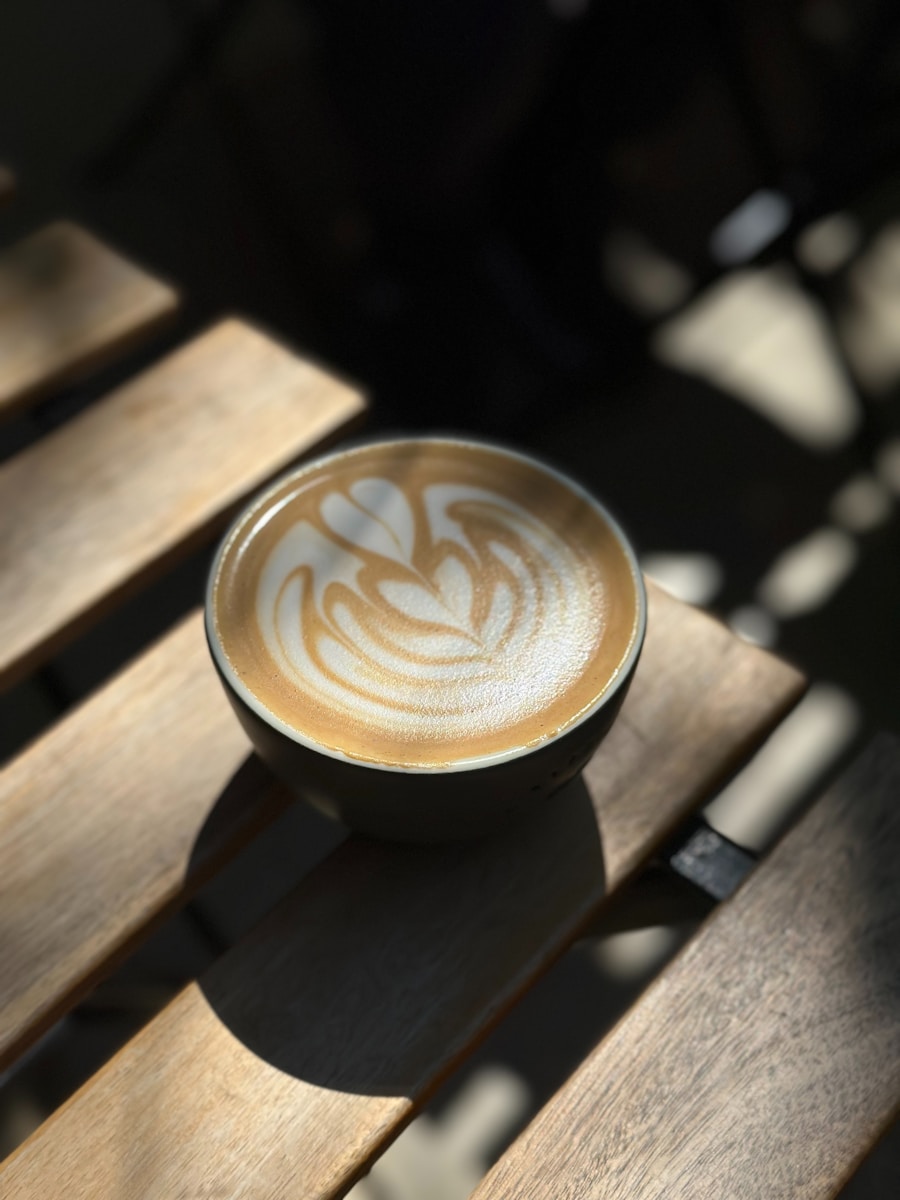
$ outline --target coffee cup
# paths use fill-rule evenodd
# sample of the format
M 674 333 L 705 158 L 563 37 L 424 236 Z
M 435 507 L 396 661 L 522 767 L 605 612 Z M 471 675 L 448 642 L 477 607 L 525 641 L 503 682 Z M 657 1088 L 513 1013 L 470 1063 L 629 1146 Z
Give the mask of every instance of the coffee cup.
M 206 593 L 206 631 L 214 665 L 250 742 L 273 772 L 319 809 L 364 833 L 396 840 L 436 841 L 480 835 L 545 801 L 582 769 L 613 722 L 635 671 L 646 628 L 646 596 L 636 556 L 619 525 L 596 498 L 555 468 L 508 447 L 457 437 L 405 437 L 353 445 L 308 462 L 273 483 L 238 516 L 215 554 Z

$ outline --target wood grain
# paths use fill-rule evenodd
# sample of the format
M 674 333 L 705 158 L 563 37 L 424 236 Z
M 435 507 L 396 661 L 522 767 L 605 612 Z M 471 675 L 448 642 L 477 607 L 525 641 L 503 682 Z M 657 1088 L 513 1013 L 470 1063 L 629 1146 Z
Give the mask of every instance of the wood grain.
M 0 1071 L 82 995 L 103 971 L 168 910 L 184 902 L 201 883 L 283 807 L 287 798 L 260 766 L 245 762 L 249 748 L 210 663 L 199 611 L 0 773 Z
M 132 263 L 76 225 L 61 220 L 24 239 L 0 255 L 0 417 L 9 415 L 38 399 L 54 387 L 74 381 L 148 335 L 177 310 L 177 291 Z
M 900 747 L 885 737 L 816 805 L 731 902 L 720 909 L 703 930 L 532 1123 L 474 1194 L 478 1200 L 618 1200 L 740 1197 L 744 1200 L 820 1200 L 834 1196 L 894 1117 L 900 1104 L 900 891 L 896 866 L 900 857 Z
M 740 643 L 721 625 L 652 588 L 648 637 L 634 685 L 615 727 L 580 781 L 536 815 L 495 837 L 468 845 L 424 849 L 350 839 L 291 894 L 259 928 L 184 992 L 12 1158 L 0 1182 L 4 1197 L 91 1197 L 211 1195 L 330 1197 L 340 1195 L 400 1129 L 436 1083 L 575 937 L 584 924 L 754 746 L 802 691 L 798 673 L 761 650 Z
M 221 527 L 236 506 L 277 471 L 360 417 L 365 404 L 358 393 L 239 321 L 226 320 L 0 468 L 0 686 L 8 686 L 47 657 L 117 601 Z

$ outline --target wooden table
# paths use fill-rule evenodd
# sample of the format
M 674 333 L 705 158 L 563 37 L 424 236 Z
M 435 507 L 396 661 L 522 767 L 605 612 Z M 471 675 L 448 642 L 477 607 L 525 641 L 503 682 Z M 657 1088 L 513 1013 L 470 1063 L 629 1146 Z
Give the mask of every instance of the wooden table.
M 651 587 L 647 646 L 621 718 L 581 778 L 541 812 L 492 838 L 462 846 L 413 849 L 349 837 L 252 931 L 169 1004 L 0 1168 L 2 1197 L 340 1197 L 519 997 L 642 872 L 782 718 L 802 693 L 802 678 L 774 656 L 740 641 L 716 621 Z M 492 1171 L 478 1196 L 830 1196 L 891 1120 L 900 1094 L 900 996 L 896 873 L 898 753 L 882 742 L 859 770 L 824 799 L 699 934 Z M 0 770 L 0 1067 L 9 1066 L 154 929 L 283 812 L 289 800 L 249 754 L 210 665 L 197 609 Z M 0 467 L 0 683 L 12 686 L 218 531 L 241 501 L 286 464 L 352 428 L 366 409 L 360 393 L 243 321 L 230 318 L 190 341 Z M 82 328 L 78 371 L 156 325 L 160 284 L 131 266 L 93 273 L 95 289 L 128 287 L 143 318 L 126 339 L 104 319 Z M 5 393 L 32 404 L 61 376 L 63 341 L 47 336 Z M 17 293 L 15 321 L 40 328 L 43 315 L 72 309 L 42 288 Z M 110 251 L 83 232 L 64 225 L 47 236 L 66 239 L 95 266 Z M 10 249 L 2 267 L 34 251 Z

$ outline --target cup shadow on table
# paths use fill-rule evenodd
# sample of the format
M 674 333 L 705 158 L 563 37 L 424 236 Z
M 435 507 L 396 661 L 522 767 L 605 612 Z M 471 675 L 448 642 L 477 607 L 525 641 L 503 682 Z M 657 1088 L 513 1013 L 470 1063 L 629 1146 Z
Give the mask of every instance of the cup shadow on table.
M 300 802 L 290 806 L 286 817 L 298 839 L 296 884 L 255 927 L 198 979 L 199 988 L 217 1017 L 250 1052 L 281 1071 L 314 1086 L 352 1094 L 415 1097 L 434 1085 L 482 1033 L 496 1025 L 532 980 L 554 961 L 584 922 L 584 897 L 598 901 L 605 892 L 604 856 L 598 820 L 581 776 L 554 797 L 497 833 L 469 842 L 434 845 L 392 844 L 351 834 L 306 875 L 310 855 L 337 827 Z M 276 788 L 261 765 L 251 756 L 217 801 L 195 843 L 194 858 L 218 843 L 245 786 Z

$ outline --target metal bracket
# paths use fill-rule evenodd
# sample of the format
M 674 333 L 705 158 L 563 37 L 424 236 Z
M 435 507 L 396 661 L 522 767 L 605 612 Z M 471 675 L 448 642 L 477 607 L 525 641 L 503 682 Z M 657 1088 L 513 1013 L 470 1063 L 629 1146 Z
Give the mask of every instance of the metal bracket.
M 717 902 L 726 899 L 734 893 L 758 861 L 754 855 L 716 831 L 702 819 L 696 819 L 675 845 L 670 847 L 663 857 L 672 871 L 698 888 L 707 896 Z

